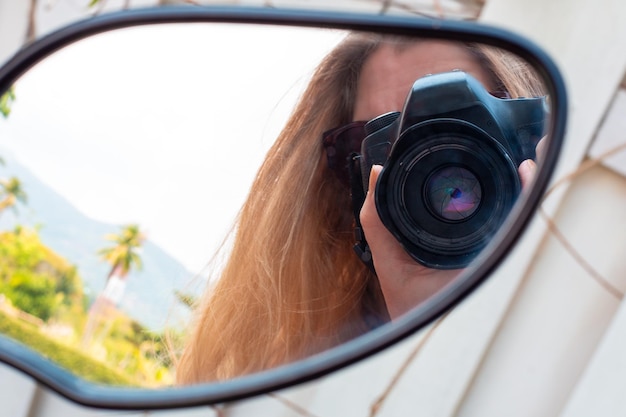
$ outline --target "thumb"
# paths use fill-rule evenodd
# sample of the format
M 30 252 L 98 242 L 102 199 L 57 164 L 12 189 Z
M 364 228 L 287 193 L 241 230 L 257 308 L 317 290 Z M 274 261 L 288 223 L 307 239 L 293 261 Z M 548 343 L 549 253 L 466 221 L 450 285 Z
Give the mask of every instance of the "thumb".
M 379 165 L 373 165 L 370 172 L 367 194 L 360 213 L 360 219 L 365 231 L 366 236 L 378 229 L 384 228 L 380 219 L 376 208 L 374 196 L 375 196 L 375 190 L 378 178 L 383 166 Z
M 382 169 L 382 165 L 373 165 L 370 171 L 370 172 L 367 195 L 369 198 L 370 194 L 373 198 L 378 177 Z

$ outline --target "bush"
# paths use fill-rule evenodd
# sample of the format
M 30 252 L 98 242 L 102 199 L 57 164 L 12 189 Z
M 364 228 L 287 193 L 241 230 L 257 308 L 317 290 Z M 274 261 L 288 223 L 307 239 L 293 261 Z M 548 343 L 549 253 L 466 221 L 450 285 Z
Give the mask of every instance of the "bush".
M 46 321 L 54 314 L 57 302 L 56 301 L 55 284 L 54 280 L 48 277 L 20 270 L 15 272 L 5 285 L 0 287 L 0 292 L 3 292 L 11 301 L 14 306 L 27 313 Z
M 76 268 L 41 242 L 36 231 L 23 227 L 18 227 L 13 231 L 0 232 L 0 292 L 4 293 L 11 301 L 13 305 L 22 310 L 45 321 L 51 318 L 61 304 L 69 308 L 75 305 L 83 308 L 83 292 L 82 281 L 78 275 Z
M 57 342 L 44 335 L 35 327 L 19 321 L 0 311 L 0 333 L 27 346 L 68 371 L 88 381 L 109 385 L 126 386 L 138 386 L 128 378 L 103 364 L 85 355 L 80 351 Z

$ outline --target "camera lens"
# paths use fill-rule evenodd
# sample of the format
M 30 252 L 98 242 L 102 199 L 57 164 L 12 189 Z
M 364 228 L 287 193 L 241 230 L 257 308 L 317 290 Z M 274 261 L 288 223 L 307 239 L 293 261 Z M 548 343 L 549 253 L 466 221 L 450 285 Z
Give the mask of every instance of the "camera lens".
M 464 267 L 482 250 L 506 219 L 521 189 L 517 168 L 506 149 L 497 140 L 475 125 L 457 119 L 438 119 L 414 125 L 405 130 L 396 142 L 377 183 L 376 204 L 383 223 L 400 242 L 411 256 L 425 266 L 441 269 L 451 269 Z
M 476 211 L 480 205 L 482 194 L 482 189 L 478 180 L 474 174 L 469 170 L 459 166 L 450 166 L 437 169 L 426 181 L 426 197 L 427 205 L 434 215 L 444 220 L 453 221 L 465 220 L 472 216 Z

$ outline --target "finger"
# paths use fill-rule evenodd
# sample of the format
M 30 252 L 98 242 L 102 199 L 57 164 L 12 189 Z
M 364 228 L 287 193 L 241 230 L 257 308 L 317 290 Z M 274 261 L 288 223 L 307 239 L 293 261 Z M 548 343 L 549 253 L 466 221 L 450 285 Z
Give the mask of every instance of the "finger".
M 375 190 L 378 177 L 383 167 L 379 165 L 373 165 L 369 177 L 368 189 L 365 201 L 360 212 L 360 220 L 365 229 L 371 229 L 369 230 L 384 228 L 384 227 L 379 217 L 376 209 L 374 195 L 375 197 Z
M 518 173 L 520 177 L 521 183 L 523 188 L 527 187 L 532 181 L 535 175 L 537 167 L 536 163 L 532 159 L 528 159 L 523 161 L 520 165 L 518 169 Z
M 370 174 L 368 186 L 368 196 L 373 195 L 376 186 L 377 180 L 379 175 L 382 170 L 382 166 L 380 165 L 373 165 L 371 169 Z
M 535 160 L 540 162 L 543 158 L 545 151 L 546 146 L 547 148 L 547 138 L 545 135 L 537 144 L 535 148 L 536 156 Z
M 400 244 L 382 222 L 380 218 L 377 210 L 374 196 L 378 177 L 383 167 L 379 165 L 374 165 L 371 170 L 368 187 L 368 192 L 364 203 L 360 213 L 360 219 L 364 233 L 370 247 L 375 265 L 382 266 L 388 263 L 401 263 L 412 262 L 408 255 L 402 248 Z

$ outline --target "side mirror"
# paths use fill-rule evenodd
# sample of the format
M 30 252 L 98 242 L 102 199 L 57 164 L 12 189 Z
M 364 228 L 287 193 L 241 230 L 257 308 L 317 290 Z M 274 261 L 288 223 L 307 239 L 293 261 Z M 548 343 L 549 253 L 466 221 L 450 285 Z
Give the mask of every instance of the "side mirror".
M 167 8 L 106 14 L 66 27 L 27 46 L 0 68 L 0 95 L 4 108 L 0 124 L 0 359 L 69 399 L 88 406 L 117 409 L 159 409 L 219 403 L 249 397 L 314 379 L 366 358 L 411 335 L 453 307 L 483 283 L 513 247 L 536 210 L 554 168 L 564 135 L 567 105 L 564 84 L 552 60 L 536 46 L 512 33 L 472 23 L 392 16 L 246 8 Z M 378 124 L 387 112 L 400 112 L 393 120 Z M 363 181 L 371 172 L 379 176 L 378 183 Z M 375 192 L 376 202 L 365 198 L 368 187 Z M 370 214 L 383 213 L 380 226 Z

